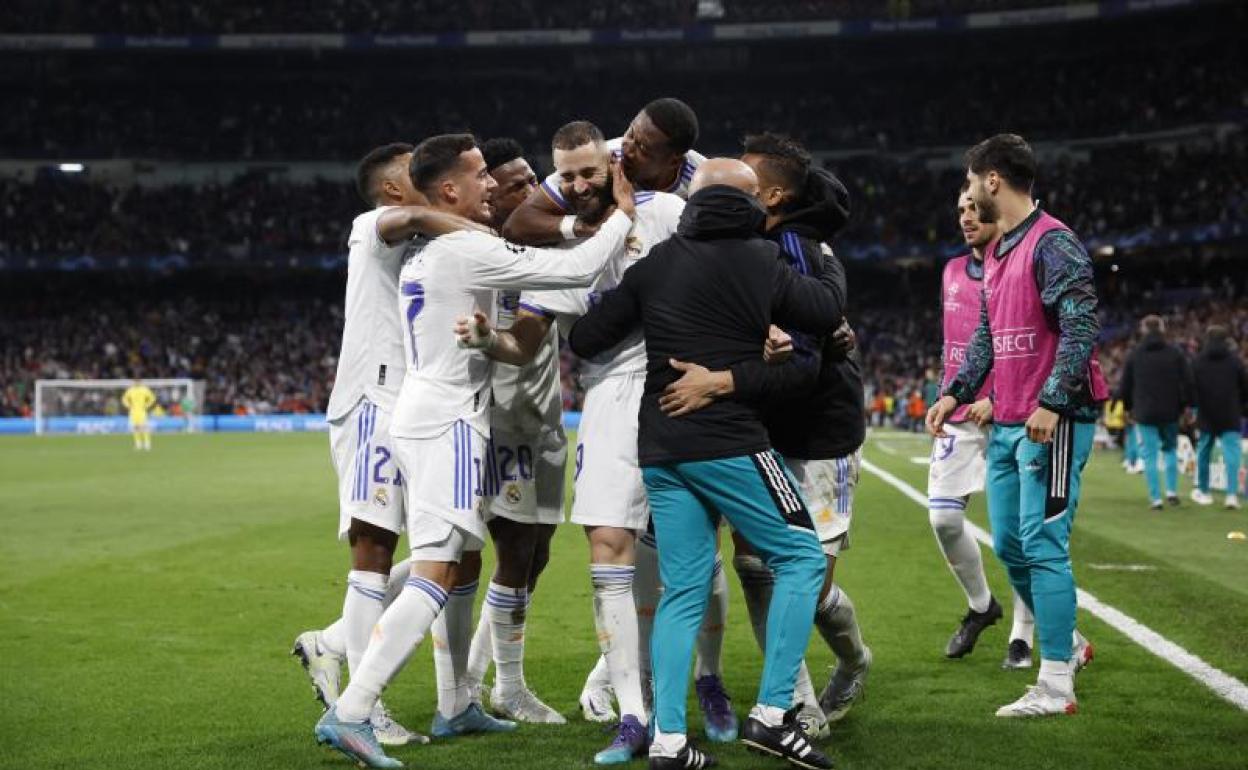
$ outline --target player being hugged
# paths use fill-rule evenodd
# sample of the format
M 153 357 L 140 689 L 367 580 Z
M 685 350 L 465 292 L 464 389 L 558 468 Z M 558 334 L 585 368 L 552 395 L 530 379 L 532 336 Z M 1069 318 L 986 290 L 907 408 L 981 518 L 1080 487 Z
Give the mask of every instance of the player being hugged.
M 399 296 L 407 372 L 396 402 L 390 431 L 399 468 L 405 478 L 406 522 L 413 565 L 403 591 L 381 615 L 350 685 L 316 725 L 316 739 L 370 767 L 402 767 L 382 751 L 368 718 L 382 691 L 437 620 L 435 662 L 439 674 L 438 707 L 431 730 L 436 737 L 514 729 L 515 723 L 486 716 L 465 673 L 472 632 L 472 607 L 485 532 L 484 501 L 497 492 L 499 478 L 488 447 L 492 360 L 481 352 L 460 348 L 451 330 L 456 319 L 479 311 L 494 316 L 498 290 L 567 288 L 590 285 L 624 239 L 632 224 L 632 191 L 621 178 L 615 187 L 617 208 L 593 238 L 571 250 L 549 251 L 518 246 L 482 232 L 459 232 L 429 240 L 418 240 L 400 275 Z M 497 186 L 471 134 L 433 136 L 416 147 L 411 164 L 412 181 L 434 210 L 459 215 L 484 225 L 492 221 L 491 194 Z
M 595 622 L 612 689 L 620 703 L 621 717 L 614 741 L 594 757 L 597 764 L 626 763 L 645 748 L 647 716 L 644 694 L 648 689 L 648 623 L 641 628 L 635 590 L 637 535 L 645 530 L 650 515 L 637 457 L 637 418 L 645 374 L 645 342 L 639 329 L 619 344 L 584 362 L 582 380 L 588 386 L 578 440 L 572 521 L 585 527 L 590 546 Z M 626 272 L 645 258 L 652 247 L 675 233 L 685 202 L 667 193 L 638 192 L 636 222 L 622 246 L 610 258 L 606 268 L 589 289 L 527 292 L 520 297 L 521 315 L 509 330 L 494 332 L 483 317 L 461 319 L 457 331 L 466 345 L 485 345 L 491 358 L 515 365 L 525 365 L 545 345 L 552 323 L 566 331 L 604 294 L 618 286 Z M 624 176 L 618 164 L 612 168 L 610 150 L 600 130 L 590 122 L 575 121 L 560 128 L 551 140 L 561 197 L 571 202 L 577 217 L 591 223 L 599 222 L 611 204 L 611 188 Z M 652 562 L 645 582 L 657 596 L 657 569 Z

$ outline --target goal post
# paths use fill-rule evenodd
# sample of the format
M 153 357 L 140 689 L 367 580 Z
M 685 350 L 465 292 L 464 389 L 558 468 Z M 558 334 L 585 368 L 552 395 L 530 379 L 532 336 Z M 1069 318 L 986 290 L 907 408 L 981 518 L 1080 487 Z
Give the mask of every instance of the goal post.
M 120 401 L 125 390 L 135 383 L 135 379 L 42 379 L 35 382 L 34 405 L 35 433 L 119 433 L 128 431 L 128 413 Z M 158 401 L 149 413 L 155 430 L 195 432 L 204 401 L 204 381 L 187 378 L 141 379 L 137 381 L 151 388 Z

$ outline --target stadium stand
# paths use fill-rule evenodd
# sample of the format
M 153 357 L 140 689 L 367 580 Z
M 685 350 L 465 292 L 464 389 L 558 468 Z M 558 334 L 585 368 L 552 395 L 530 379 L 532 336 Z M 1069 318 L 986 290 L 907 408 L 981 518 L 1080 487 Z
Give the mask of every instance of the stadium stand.
M 16 12 L 0 30 L 24 32 L 167 34 L 251 32 L 312 32 L 439 31 L 473 29 L 547 29 L 565 27 L 639 26 L 668 27 L 709 20 L 756 22 L 797 21 L 817 19 L 905 19 L 989 10 L 998 11 L 1061 5 L 1061 0 L 803 0 L 799 2 L 748 2 L 744 0 L 717 0 L 713 2 L 654 0 L 521 0 L 505 3 L 474 2 L 448 3 L 432 0 L 333 0 L 311 4 L 289 0 L 256 4 L 231 0 L 227 2 L 97 3 L 86 0 L 72 0 L 51 4 L 37 0 L 16 0 Z

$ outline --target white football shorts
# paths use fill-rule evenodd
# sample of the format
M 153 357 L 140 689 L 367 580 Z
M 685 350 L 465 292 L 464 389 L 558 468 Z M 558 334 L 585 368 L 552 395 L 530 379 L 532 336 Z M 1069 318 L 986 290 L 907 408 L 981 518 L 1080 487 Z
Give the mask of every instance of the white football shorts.
M 988 439 L 988 428 L 983 428 L 970 421 L 945 425 L 946 438 L 934 438 L 929 468 L 928 497 L 956 498 L 983 491 L 985 487 L 986 469 L 986 450 Z
M 346 537 L 350 522 L 354 518 L 395 533 L 401 533 L 404 523 L 404 481 L 393 454 L 393 441 L 389 434 L 390 415 L 366 399 L 361 399 L 342 419 L 329 422 L 331 457 L 338 477 L 339 509 L 338 537 L 342 539 Z
M 497 475 L 489 460 L 488 441 L 461 419 L 435 438 L 391 438 L 399 466 L 403 470 L 408 537 L 414 559 L 441 561 L 458 561 L 459 551 L 480 551 L 484 544 L 485 529 L 483 516 L 490 497 L 497 492 Z M 437 553 L 423 553 L 421 548 L 433 548 Z
M 785 458 L 785 463 L 798 484 L 814 523 L 825 554 L 835 556 L 850 547 L 850 525 L 852 521 L 854 492 L 859 479 L 860 453 L 856 452 L 843 457 L 809 460 Z
M 645 376 L 644 371 L 605 377 L 594 382 L 587 391 L 576 445 L 574 495 L 570 521 L 586 526 L 608 526 L 643 531 L 647 526 L 649 509 L 637 453 L 638 417 Z
M 565 486 L 565 468 L 568 451 L 567 439 L 562 426 L 545 426 L 537 433 L 524 434 L 513 430 L 504 420 L 492 423 L 492 444 L 499 481 L 497 494 L 489 500 L 485 519 L 500 517 L 523 524 L 558 524 L 563 522 L 563 498 Z

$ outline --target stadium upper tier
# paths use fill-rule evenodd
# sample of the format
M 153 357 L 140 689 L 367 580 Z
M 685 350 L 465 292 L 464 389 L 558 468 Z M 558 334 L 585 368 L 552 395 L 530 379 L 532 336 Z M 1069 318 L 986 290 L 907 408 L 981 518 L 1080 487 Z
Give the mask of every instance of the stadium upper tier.
M 1071 4 L 1058 0 L 703 0 L 528 0 L 452 2 L 436 0 L 271 0 L 261 3 L 232 0 L 178 2 L 104 3 L 87 0 L 12 0 L 0 32 L 164 34 L 370 32 L 408 33 L 434 31 L 608 27 L 672 27 L 704 22 L 777 22 L 828 19 L 901 20 L 985 11 L 1015 10 Z
M 249 173 L 227 182 L 160 186 L 111 184 L 83 175 L 68 175 L 50 170 L 31 180 L 0 179 L 0 268 L 50 265 L 50 258 L 68 258 L 70 266 L 85 258 L 154 258 L 191 262 L 239 263 L 295 257 L 310 258 L 302 264 L 336 263 L 345 253 L 344 240 L 352 220 L 361 207 L 350 180 L 351 166 L 343 163 L 335 178 L 295 183 L 282 174 Z M 1035 193 L 1048 209 L 1071 224 L 1087 242 L 1126 248 L 1176 242 L 1205 242 L 1229 237 L 1218 227 L 1248 227 L 1248 134 L 1229 130 L 1220 141 L 1212 137 L 1179 145 L 1122 144 L 1058 157 L 1043 165 Z M 828 162 L 852 192 L 852 222 L 835 244 L 840 254 L 855 259 L 900 256 L 934 257 L 951 253 L 960 243 L 953 209 L 963 173 L 955 164 L 933 167 L 923 159 L 902 160 L 884 155 L 861 155 Z
M 1134 134 L 1205 122 L 1242 122 L 1248 113 L 1247 49 L 1233 36 L 1248 20 L 1248 6 L 1218 7 L 1172 16 L 1161 14 L 1116 25 L 1065 25 L 967 38 L 930 35 L 918 46 L 907 40 L 759 43 L 694 47 L 597 47 L 572 49 L 419 51 L 358 54 L 273 53 L 6 53 L 0 59 L 0 94 L 7 109 L 0 127 L 0 155 L 17 158 L 143 158 L 181 160 L 349 160 L 380 143 L 466 129 L 484 136 L 511 135 L 540 153 L 557 127 L 574 118 L 593 118 L 609 133 L 620 133 L 641 105 L 662 94 L 683 98 L 695 108 L 703 125 L 698 147 L 708 153 L 734 152 L 743 134 L 766 129 L 790 133 L 814 149 L 904 149 L 948 145 L 965 146 L 999 129 L 1018 131 L 1033 141 Z M 1013 63 L 1002 72 L 999 51 L 1007 48 Z

